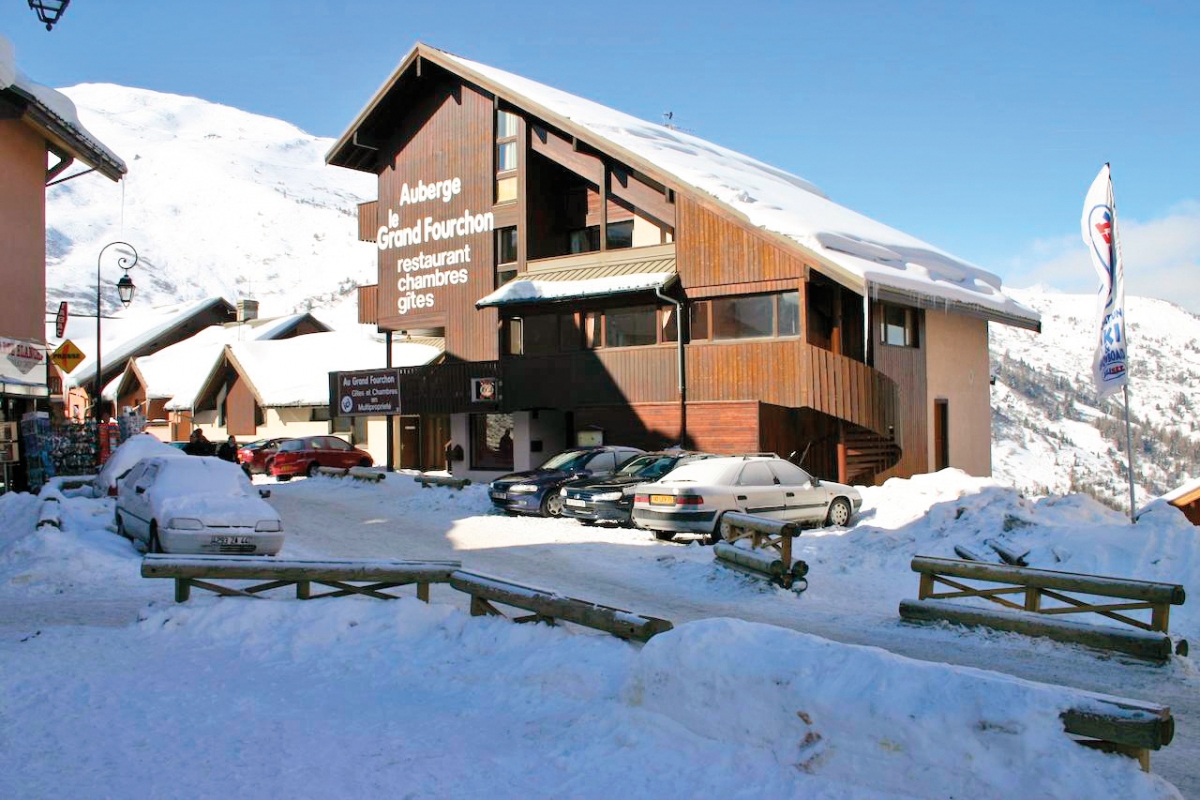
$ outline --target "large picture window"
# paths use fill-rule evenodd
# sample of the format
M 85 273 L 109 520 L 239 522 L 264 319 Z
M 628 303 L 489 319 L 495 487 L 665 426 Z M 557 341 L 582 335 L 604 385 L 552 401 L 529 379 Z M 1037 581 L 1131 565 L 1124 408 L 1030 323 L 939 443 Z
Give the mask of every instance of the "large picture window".
M 513 423 L 512 416 L 508 414 L 472 414 L 470 418 L 471 436 L 471 464 L 473 469 L 488 470 L 513 470 L 513 448 L 512 439 Z
M 605 347 L 624 347 L 657 344 L 656 319 L 656 306 L 650 305 L 611 310 L 606 313 Z
M 789 291 L 769 294 L 736 296 L 693 302 L 690 307 L 690 337 L 692 341 L 714 340 L 800 336 L 801 314 L 798 291 Z

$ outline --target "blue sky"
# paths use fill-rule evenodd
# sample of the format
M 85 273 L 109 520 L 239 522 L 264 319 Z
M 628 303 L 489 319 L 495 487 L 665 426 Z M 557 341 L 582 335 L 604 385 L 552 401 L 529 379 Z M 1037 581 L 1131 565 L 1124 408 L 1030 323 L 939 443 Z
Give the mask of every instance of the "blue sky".
M 290 121 L 314 135 L 338 136 L 418 39 L 657 122 L 669 110 L 679 128 L 811 179 L 837 201 L 996 272 L 1014 287 L 1041 281 L 1068 291 L 1092 291 L 1096 282 L 1078 231 L 1084 192 L 1104 161 L 1112 162 L 1129 292 L 1173 299 L 1200 312 L 1200 26 L 1200 5 L 1185 0 L 1062 2 L 729 2 L 488 3 L 291 0 L 172 2 L 73 0 L 59 25 L 48 34 L 23 1 L 11 0 L 0 7 L 0 31 L 13 42 L 21 67 L 39 82 L 61 87 L 87 82 L 108 82 L 198 97 Z

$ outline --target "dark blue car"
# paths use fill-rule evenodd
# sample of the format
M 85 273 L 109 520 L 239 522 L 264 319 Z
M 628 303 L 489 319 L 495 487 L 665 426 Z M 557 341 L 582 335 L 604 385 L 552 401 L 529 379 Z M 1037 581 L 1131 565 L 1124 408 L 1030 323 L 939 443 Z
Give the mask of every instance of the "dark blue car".
M 572 447 L 553 456 L 537 469 L 509 474 L 495 480 L 489 485 L 489 495 L 495 507 L 509 513 L 535 514 L 550 517 L 558 517 L 562 513 L 563 499 L 559 491 L 564 482 L 585 477 L 598 477 L 612 474 L 642 451 L 635 448 L 616 446 Z

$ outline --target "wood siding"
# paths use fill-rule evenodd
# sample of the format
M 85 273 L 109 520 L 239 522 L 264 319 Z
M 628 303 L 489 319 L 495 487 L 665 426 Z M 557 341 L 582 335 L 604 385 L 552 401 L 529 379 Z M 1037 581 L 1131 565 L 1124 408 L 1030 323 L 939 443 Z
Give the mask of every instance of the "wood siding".
M 678 403 L 645 403 L 643 404 L 582 407 L 574 412 L 575 430 L 593 427 L 603 429 L 606 442 L 623 444 L 652 450 L 680 444 L 680 409 Z M 758 451 L 759 447 L 759 404 L 755 402 L 687 403 L 687 447 L 717 454 L 734 454 Z
M 378 296 L 378 284 L 357 286 L 358 308 L 358 323 L 363 324 L 378 324 L 379 319 Z
M 895 382 L 899 394 L 898 419 L 895 437 L 903 452 L 900 461 L 891 469 L 879 475 L 877 479 L 879 483 L 889 477 L 914 475 L 928 471 L 928 438 L 926 362 L 924 346 L 925 336 L 924 313 L 919 311 L 919 341 L 923 345 L 917 348 L 887 345 L 880 342 L 880 303 L 872 302 L 870 311 L 871 323 L 869 328 L 875 368 Z
M 236 372 L 229 387 L 225 402 L 226 427 L 229 435 L 240 436 L 254 436 L 257 430 L 256 405 L 254 397 L 246 383 Z
M 400 227 L 412 228 L 431 216 L 436 221 L 492 212 L 494 195 L 494 98 L 449 76 L 431 74 L 424 77 L 426 90 L 395 119 L 394 155 L 379 175 L 379 222 L 386 222 L 390 212 L 399 216 Z M 379 251 L 378 325 L 387 331 L 444 328 L 447 358 L 468 361 L 494 360 L 498 352 L 497 315 L 495 309 L 474 310 L 474 301 L 495 289 L 494 234 L 488 231 Z M 398 280 L 406 275 L 398 269 L 398 259 L 457 250 L 470 246 L 467 282 L 426 290 L 436 296 L 432 309 L 413 309 L 400 314 Z M 448 202 L 437 199 L 400 205 L 402 185 L 414 188 L 420 180 L 427 183 L 457 178 L 462 180 L 462 191 Z M 428 268 L 408 274 L 423 275 L 434 272 Z
M 751 282 L 792 280 L 798 282 L 806 276 L 806 263 L 795 253 L 787 250 L 745 224 L 738 224 L 683 195 L 679 195 L 676 202 L 678 223 L 677 227 L 678 265 L 682 284 L 685 290 L 701 287 L 727 287 L 727 293 L 746 293 L 743 287 Z
M 380 226 L 379 209 L 379 201 L 369 201 L 358 205 L 358 234 L 360 242 L 376 242 L 378 231 Z
M 511 357 L 503 360 L 504 404 L 507 409 L 550 408 L 570 409 L 583 404 L 666 402 L 677 399 L 677 351 L 673 346 L 587 350 L 549 355 Z

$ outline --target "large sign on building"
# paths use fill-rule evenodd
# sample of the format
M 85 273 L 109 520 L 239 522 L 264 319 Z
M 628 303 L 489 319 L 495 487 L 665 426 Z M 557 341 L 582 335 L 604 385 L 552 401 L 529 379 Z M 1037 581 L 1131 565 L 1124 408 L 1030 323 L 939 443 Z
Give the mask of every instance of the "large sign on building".
M 330 409 L 331 416 L 400 415 L 399 370 L 394 368 L 330 373 L 331 400 Z

